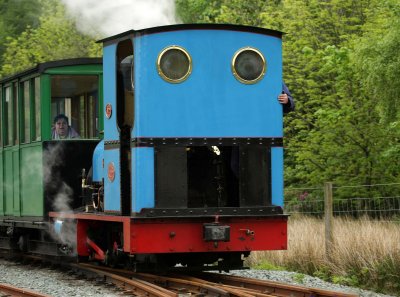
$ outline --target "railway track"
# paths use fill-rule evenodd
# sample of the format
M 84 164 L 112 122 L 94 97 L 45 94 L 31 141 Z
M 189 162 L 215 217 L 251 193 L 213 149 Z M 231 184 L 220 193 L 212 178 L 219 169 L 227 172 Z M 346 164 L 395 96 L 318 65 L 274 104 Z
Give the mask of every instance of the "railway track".
M 51 297 L 51 296 L 44 294 L 39 293 L 28 289 L 24 289 L 9 285 L 0 283 L 0 296 L 3 297 L 3 296 L 10 297 Z
M 248 297 L 252 296 L 259 297 L 356 297 L 359 295 L 340 292 L 287 284 L 272 281 L 255 279 L 208 272 L 193 274 L 175 274 L 161 275 L 138 273 L 128 270 L 117 269 L 84 263 L 77 264 L 71 263 L 62 263 L 63 269 L 72 270 L 79 278 L 83 276 L 90 280 L 113 285 L 121 289 L 126 296 L 168 297 L 177 296 L 195 296 Z M 35 296 L 39 297 L 46 296 L 29 290 L 24 290 L 26 295 L 8 292 L 6 296 Z M 45 259 L 37 256 L 23 256 L 26 260 L 39 263 Z M 0 286 L 0 297 L 3 290 Z
M 130 294 L 134 296 L 140 295 L 165 297 L 170 296 L 227 296 L 248 297 L 252 296 L 259 297 L 355 297 L 359 295 L 345 293 L 285 284 L 263 280 L 252 279 L 241 277 L 217 274 L 218 273 L 202 273 L 195 276 L 181 275 L 157 275 L 131 272 L 126 270 L 121 270 L 95 266 L 87 264 L 74 265 L 75 269 L 85 273 L 89 277 L 101 277 L 106 282 L 110 282 L 123 289 L 125 294 Z

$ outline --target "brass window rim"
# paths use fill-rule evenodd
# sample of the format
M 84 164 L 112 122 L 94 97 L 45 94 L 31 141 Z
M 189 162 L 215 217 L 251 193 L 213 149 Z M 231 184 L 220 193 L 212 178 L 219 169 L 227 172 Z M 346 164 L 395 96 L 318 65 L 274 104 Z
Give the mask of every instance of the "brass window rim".
M 266 60 L 264 56 L 261 52 L 261 51 L 253 47 L 244 47 L 238 50 L 234 55 L 232 59 L 232 63 L 231 66 L 233 74 L 236 79 L 242 83 L 247 84 L 254 84 L 261 80 L 265 75 L 267 69 L 267 65 Z M 263 64 L 263 68 L 260 75 L 256 78 L 252 80 L 247 80 L 242 78 L 237 72 L 235 68 L 235 63 L 238 56 L 245 51 L 252 51 L 256 53 L 261 57 Z
M 190 55 L 186 49 L 180 46 L 174 45 L 165 48 L 159 53 L 157 61 L 157 69 L 160 76 L 166 81 L 172 83 L 180 83 L 186 80 L 190 75 L 192 71 L 192 59 Z M 188 60 L 189 64 L 189 66 L 185 75 L 178 79 L 172 79 L 165 75 L 161 68 L 161 60 L 164 54 L 171 49 L 174 49 L 179 50 L 184 53 Z

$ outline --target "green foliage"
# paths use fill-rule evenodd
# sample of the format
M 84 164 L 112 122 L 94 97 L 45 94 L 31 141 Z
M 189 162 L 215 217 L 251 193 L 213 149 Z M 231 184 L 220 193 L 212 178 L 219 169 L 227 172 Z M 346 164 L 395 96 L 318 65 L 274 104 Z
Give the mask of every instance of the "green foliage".
M 390 258 L 389 257 L 382 262 L 377 264 L 377 266 L 373 272 L 365 275 L 364 279 L 368 285 L 376 285 L 376 290 L 381 291 L 400 292 L 400 259 Z
M 372 267 L 364 267 L 361 269 L 351 269 L 347 271 L 346 275 L 332 275 L 328 280 L 334 283 L 343 285 L 360 287 L 365 288 L 371 288 L 376 291 L 379 292 L 395 293 L 400 291 L 399 259 L 389 257 L 384 260 L 378 263 Z
M 27 29 L 18 36 L 14 38 L 11 37 L 7 38 L 6 51 L 3 57 L 3 64 L 0 72 L 0 76 L 5 76 L 35 65 L 41 62 L 61 59 L 81 57 L 100 56 L 101 54 L 100 45 L 94 43 L 93 38 L 83 35 L 77 31 L 74 21 L 66 16 L 65 8 L 59 1 L 53 0 L 41 0 L 43 7 L 43 13 L 39 19 L 40 25 L 36 28 L 28 26 Z
M 354 275 L 350 276 L 333 276 L 332 278 L 332 282 L 336 284 L 339 284 L 349 286 L 359 286 L 359 282 L 358 278 Z
M 285 177 L 288 185 L 294 183 L 305 186 L 321 185 L 326 181 L 334 181 L 336 185 L 344 182 L 348 184 L 357 184 L 364 183 L 365 177 L 360 175 L 360 171 L 368 173 L 371 165 L 369 157 L 370 143 L 367 135 L 372 131 L 375 124 L 367 114 L 370 110 L 370 106 L 363 106 L 360 101 L 362 97 L 362 90 L 358 86 L 351 66 L 349 42 L 350 36 L 359 32 L 363 21 L 363 14 L 356 10 L 351 9 L 350 3 L 355 7 L 362 7 L 363 3 L 352 1 L 332 1 L 321 3 L 317 1 L 309 1 L 305 3 L 298 1 L 290 2 L 288 15 L 294 15 L 298 18 L 288 23 L 286 31 L 295 32 L 294 37 L 291 33 L 285 41 L 284 61 L 288 64 L 284 74 L 288 76 L 289 85 L 293 92 L 297 102 L 297 111 L 289 115 L 285 122 L 289 139 L 287 146 L 287 169 Z M 298 27 L 303 23 L 307 26 L 302 28 Z M 369 102 L 367 97 L 363 102 Z
M 302 273 L 308 273 L 325 281 L 347 286 L 360 287 L 366 289 L 372 289 L 378 292 L 383 292 L 397 294 L 400 292 L 400 276 L 398 272 L 400 271 L 399 263 L 398 259 L 389 258 L 380 263 L 376 263 L 376 265 L 372 267 L 364 267 L 360 269 L 351 268 L 343 274 L 334 274 L 332 267 L 326 266 L 322 266 L 312 271 L 304 271 L 301 269 L 295 269 L 293 270 L 298 272 L 293 276 L 293 280 L 300 283 L 304 282 L 305 274 Z M 291 267 L 287 267 L 287 269 L 294 269 Z M 288 266 L 291 266 L 290 262 Z
M 267 26 L 271 29 L 280 29 L 282 26 L 282 17 L 281 17 L 283 5 L 279 0 L 272 1 L 254 0 L 250 1 L 234 0 L 215 0 L 211 1 L 205 0 L 176 0 L 177 13 L 181 18 L 184 23 L 221 23 L 247 25 L 262 27 Z
M 325 281 L 329 281 L 331 278 L 331 273 L 329 267 L 325 266 L 321 266 L 312 273 L 313 276 L 316 277 L 317 277 Z
M 399 95 L 400 89 L 400 82 L 399 78 L 400 74 L 400 3 L 395 0 L 383 1 L 369 16 L 370 22 L 365 27 L 365 34 L 356 40 L 354 55 L 358 72 L 366 90 L 371 93 L 373 98 L 379 104 L 381 115 L 386 121 L 391 122 L 399 120 L 400 104 L 400 99 Z
M 312 275 L 326 281 L 347 286 L 359 287 L 367 289 L 372 289 L 378 292 L 382 292 L 398 294 L 400 291 L 400 266 L 400 260 L 389 257 L 387 259 L 382 261 L 371 267 L 364 267 L 361 269 L 353 268 L 349 267 L 348 271 L 344 272 L 344 274 L 334 274 L 333 267 L 326 266 L 322 266 L 311 272 Z M 305 277 L 299 272 L 309 273 L 311 271 L 303 271 L 300 269 L 296 269 L 299 273 L 294 275 L 293 279 L 301 283 L 301 280 Z
M 251 268 L 259 270 L 265 270 L 280 271 L 284 270 L 284 268 L 279 266 L 277 266 L 269 262 L 263 261 L 259 262 L 261 263 L 257 263 L 257 265 Z
M 296 282 L 301 284 L 304 283 L 305 277 L 305 275 L 301 273 L 297 273 L 293 276 L 293 280 L 296 281 Z
M 39 17 L 41 13 L 41 9 L 40 0 L 0 0 L 0 63 L 1 61 L 1 57 L 5 50 L 5 41 L 8 37 L 13 38 L 17 36 L 23 32 L 29 26 L 35 28 L 39 25 Z

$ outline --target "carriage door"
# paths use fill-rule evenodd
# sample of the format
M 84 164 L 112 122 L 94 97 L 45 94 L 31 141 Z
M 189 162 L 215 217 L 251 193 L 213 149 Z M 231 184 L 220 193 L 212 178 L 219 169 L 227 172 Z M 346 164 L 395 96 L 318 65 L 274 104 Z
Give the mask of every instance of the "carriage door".
M 20 216 L 20 195 L 19 178 L 20 174 L 19 169 L 19 134 L 18 101 L 18 85 L 16 81 L 6 85 L 3 91 L 4 99 L 3 111 L 4 119 L 4 138 L 3 161 L 4 159 L 3 168 L 4 177 L 3 182 L 4 187 L 3 190 L 3 206 L 5 215 L 16 216 Z
M 120 153 L 121 175 L 121 211 L 122 215 L 130 215 L 131 211 L 131 164 L 130 137 L 133 126 L 134 118 L 133 65 L 133 47 L 131 38 L 123 41 L 119 42 L 117 49 L 117 72 L 116 76 L 117 80 L 117 122 L 120 133 Z

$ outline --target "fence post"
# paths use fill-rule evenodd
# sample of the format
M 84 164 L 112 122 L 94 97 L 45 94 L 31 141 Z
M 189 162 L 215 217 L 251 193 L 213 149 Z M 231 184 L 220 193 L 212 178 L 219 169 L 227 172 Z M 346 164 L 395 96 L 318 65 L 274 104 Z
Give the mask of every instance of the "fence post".
M 325 229 L 325 248 L 326 258 L 330 263 L 333 249 L 333 202 L 332 187 L 332 183 L 330 182 L 326 182 L 324 186 L 324 207 Z

